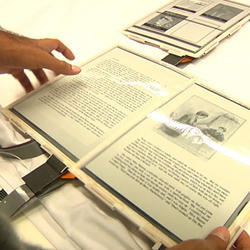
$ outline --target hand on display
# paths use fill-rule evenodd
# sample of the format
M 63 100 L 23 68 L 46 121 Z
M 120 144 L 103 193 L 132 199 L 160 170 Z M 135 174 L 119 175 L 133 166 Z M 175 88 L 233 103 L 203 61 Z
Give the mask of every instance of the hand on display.
M 24 68 L 32 71 L 40 83 L 43 84 L 49 80 L 45 73 L 43 69 L 48 69 L 53 71 L 57 74 L 71 75 L 77 74 L 82 70 L 78 67 L 70 64 L 64 61 L 57 59 L 51 52 L 55 50 L 61 53 L 66 58 L 70 60 L 74 60 L 74 56 L 71 50 L 67 47 L 60 41 L 56 39 L 33 39 L 21 36 L 4 31 L 0 30 L 0 73 L 7 73 L 13 75 L 21 84 L 27 92 L 33 91 L 33 87 L 29 78 L 25 73 Z

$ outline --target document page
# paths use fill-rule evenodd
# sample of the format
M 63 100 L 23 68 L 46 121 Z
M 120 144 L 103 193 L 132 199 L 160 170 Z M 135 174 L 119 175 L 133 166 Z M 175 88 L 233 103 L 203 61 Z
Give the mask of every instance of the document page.
M 173 0 L 175 1 L 170 1 L 163 7 L 139 20 L 124 30 L 124 34 L 133 39 L 156 46 L 168 51 L 170 50 L 172 54 L 181 55 L 187 55 L 196 58 L 203 56 L 215 46 L 223 39 L 241 27 L 240 25 L 248 22 L 250 10 L 249 6 L 234 1 L 220 0 Z
M 191 84 L 190 78 L 180 71 L 176 70 L 172 67 L 168 68 L 156 62 L 136 54 L 120 47 L 115 47 L 82 66 L 82 71 L 79 75 L 63 77 L 43 88 L 14 105 L 10 110 L 18 115 L 69 157 L 75 161 L 81 159 L 107 139 L 119 136 L 121 132 L 126 130 L 142 119 L 150 112 L 158 107 L 187 87 Z
M 183 92 L 158 110 L 153 112 L 143 121 L 103 152 L 82 170 L 93 177 L 103 185 L 112 191 L 119 198 L 140 213 L 159 228 L 167 231 L 174 240 L 186 240 L 192 238 L 203 238 L 216 227 L 229 224 L 231 216 L 243 201 L 249 199 L 250 184 L 249 180 L 250 172 L 250 132 L 249 110 L 238 105 L 195 84 Z

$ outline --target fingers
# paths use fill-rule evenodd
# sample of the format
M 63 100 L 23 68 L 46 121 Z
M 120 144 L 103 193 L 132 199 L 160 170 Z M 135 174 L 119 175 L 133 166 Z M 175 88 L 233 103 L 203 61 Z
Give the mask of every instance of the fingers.
M 12 71 L 11 73 L 13 76 L 14 77 L 19 81 L 24 88 L 26 92 L 29 92 L 33 90 L 33 87 L 29 79 L 26 74 L 25 74 L 23 70 L 15 70 L 17 71 Z
M 32 70 L 33 74 L 34 74 L 40 83 L 40 84 L 44 84 L 45 83 L 49 80 L 47 76 L 43 70 L 41 69 L 34 69 L 36 70 Z
M 61 42 L 62 41 L 56 40 L 56 45 L 58 46 L 54 49 L 57 51 L 61 53 L 67 58 L 71 60 L 75 59 L 75 57 L 72 51 Z
M 31 82 L 28 77 L 23 70 L 12 70 L 11 73 L 21 84 L 24 88 L 26 92 L 29 92 L 33 90 L 34 89 L 31 83 Z M 40 83 L 40 84 L 44 84 L 45 83 L 49 80 L 47 76 L 43 70 L 41 69 L 34 69 L 36 70 L 31 70 L 36 77 Z
M 243 231 L 237 240 L 235 244 L 237 250 L 249 250 L 250 248 L 250 237 L 247 233 L 246 231 Z
M 66 58 L 70 59 L 74 59 L 74 56 L 70 49 L 66 47 L 63 43 L 56 39 L 40 39 L 42 40 L 37 40 L 37 44 L 39 48 L 33 48 L 32 50 L 32 54 L 30 57 L 28 68 L 32 69 L 36 68 L 46 68 L 52 70 L 57 74 L 62 74 L 71 75 L 78 74 L 81 70 L 78 66 L 74 66 L 64 61 L 60 60 L 55 57 L 50 53 L 54 50 L 56 50 L 62 53 Z
M 11 73 L 21 84 L 24 88 L 26 92 L 29 92 L 33 90 L 34 89 L 31 82 L 28 77 L 24 72 L 23 70 L 12 70 Z M 47 76 L 43 70 L 41 69 L 34 69 L 36 70 L 31 70 L 36 77 L 40 83 L 40 84 L 44 84 L 45 83 L 49 80 Z
M 216 229 L 210 234 L 209 234 L 205 240 L 190 240 L 182 242 L 182 243 L 171 248 L 169 250 L 217 250 L 226 250 L 230 237 L 229 231 L 224 227 L 220 227 Z
M 27 92 L 33 90 L 32 84 L 29 79 L 25 74 L 24 69 L 28 69 L 32 71 L 41 84 L 43 84 L 49 80 L 46 75 L 42 69 L 45 68 L 53 71 L 57 74 L 73 75 L 79 73 L 81 69 L 66 62 L 58 59 L 52 55 L 52 51 L 55 50 L 61 53 L 68 59 L 73 60 L 74 56 L 71 50 L 60 41 L 56 39 L 27 39 L 25 40 L 18 40 L 16 45 L 14 46 L 6 44 L 6 52 L 7 56 L 3 57 L 9 59 L 5 61 L 3 66 L 0 65 L 0 73 L 10 73 L 20 82 Z M 7 49 L 10 47 L 12 48 L 11 50 Z
M 39 47 L 46 50 L 48 52 L 52 52 L 50 51 L 55 50 L 61 53 L 68 59 L 73 60 L 75 57 L 72 51 L 65 45 L 59 40 L 57 39 L 39 39 L 37 42 Z
M 225 227 L 218 227 L 209 234 L 205 240 L 205 241 L 209 242 L 207 244 L 212 248 L 210 249 L 219 250 L 225 250 L 229 242 L 230 238 L 230 234 L 227 228 Z
M 57 74 L 73 75 L 76 74 L 80 73 L 81 69 L 77 66 L 74 66 L 64 61 L 62 61 L 52 56 L 46 52 L 40 53 L 39 63 L 40 65 L 39 69 L 40 68 L 46 68 L 52 70 Z
M 56 74 L 62 74 L 71 75 L 78 74 L 81 70 L 78 66 L 74 66 L 64 61 L 60 60 L 53 56 L 51 52 L 55 50 L 63 54 L 67 58 L 73 60 L 74 56 L 71 50 L 67 47 L 60 41 L 56 39 L 39 39 L 32 41 L 32 46 L 26 43 L 21 47 L 20 47 L 15 56 L 15 59 L 11 66 L 14 67 L 21 67 L 25 69 L 29 69 L 34 70 L 45 68 L 52 70 L 56 72 Z M 45 82 L 45 75 L 40 71 L 35 71 L 35 74 L 41 82 Z M 23 56 L 19 57 L 21 53 Z

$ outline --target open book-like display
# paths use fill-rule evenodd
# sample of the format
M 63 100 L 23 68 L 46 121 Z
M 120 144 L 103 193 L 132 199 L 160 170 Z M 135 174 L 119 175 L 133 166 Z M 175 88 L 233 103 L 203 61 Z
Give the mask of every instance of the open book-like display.
M 124 34 L 133 39 L 138 41 L 156 46 L 173 54 L 180 56 L 188 56 L 197 58 L 207 53 L 215 47 L 216 47 L 221 40 L 237 31 L 240 27 L 250 19 L 250 6 L 232 1 L 224 0 L 175 0 L 157 10 L 131 25 L 124 30 Z
M 233 235 L 240 224 L 249 218 L 250 134 L 249 109 L 209 90 L 193 77 L 173 66 L 145 57 L 120 46 L 116 46 L 94 58 L 82 66 L 82 72 L 76 76 L 59 77 L 51 83 L 37 90 L 2 111 L 19 129 L 33 138 L 50 154 L 54 155 L 67 166 L 72 173 L 90 190 L 111 207 L 117 210 L 139 226 L 142 231 L 155 241 L 171 246 L 180 241 L 192 238 L 203 237 L 218 225 L 227 225 Z

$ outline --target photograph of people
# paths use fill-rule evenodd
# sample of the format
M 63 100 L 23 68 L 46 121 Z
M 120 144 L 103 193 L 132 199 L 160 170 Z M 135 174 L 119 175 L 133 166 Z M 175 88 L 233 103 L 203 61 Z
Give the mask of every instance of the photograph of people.
M 217 105 L 216 104 L 207 102 L 205 99 L 197 96 L 193 96 L 177 108 L 177 109 L 170 113 L 169 117 L 166 122 L 161 123 L 158 128 L 158 131 L 169 140 L 185 149 L 199 157 L 206 159 L 210 159 L 215 152 L 216 154 L 216 150 L 212 145 L 225 143 L 237 130 L 243 123 L 245 120 Z
M 226 133 L 226 128 L 221 126 L 216 129 L 212 128 L 207 128 L 202 130 L 202 131 L 206 136 L 211 137 L 211 138 L 221 142 L 224 141 L 224 133 Z
M 172 119 L 182 124 L 186 124 L 192 126 L 202 125 L 201 120 L 202 120 L 208 117 L 210 115 L 206 112 L 201 110 L 194 113 L 188 113 L 184 114 L 179 117 L 178 118 L 178 114 L 174 113 L 173 113 L 170 115 L 171 119 Z M 173 129 L 167 126 L 163 127 L 164 132 L 173 137 L 179 136 L 181 133 L 181 132 L 175 129 Z

